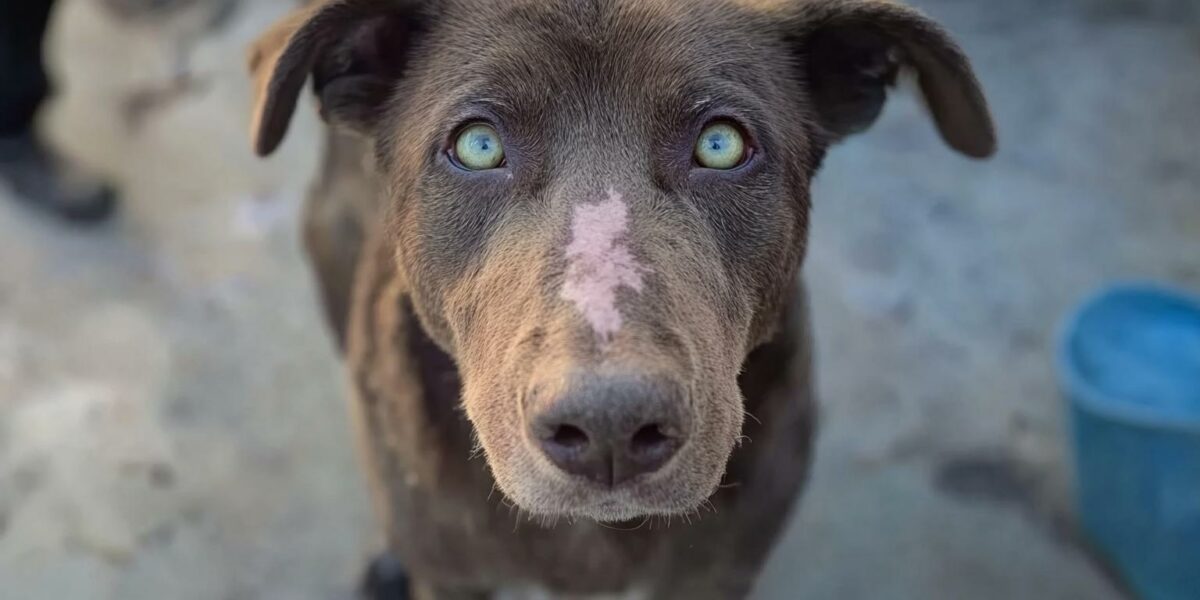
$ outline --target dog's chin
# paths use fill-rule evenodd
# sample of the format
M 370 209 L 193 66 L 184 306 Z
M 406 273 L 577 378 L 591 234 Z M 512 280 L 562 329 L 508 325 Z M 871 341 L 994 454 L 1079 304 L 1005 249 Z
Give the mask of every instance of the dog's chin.
M 695 514 L 699 511 L 700 505 L 668 509 L 658 508 L 654 509 L 633 505 L 599 503 L 581 511 L 565 513 L 563 517 L 573 520 L 589 520 L 604 524 L 617 525 L 635 525 L 654 517 L 667 518 L 674 516 Z M 555 519 L 554 515 L 548 518 Z
M 640 521 L 649 518 L 696 514 L 715 488 L 699 493 L 684 495 L 656 490 L 647 491 L 622 488 L 611 489 L 590 485 L 580 484 L 578 489 L 563 490 L 564 493 L 551 493 L 524 494 L 516 490 L 508 495 L 520 509 L 541 521 L 552 523 L 560 519 L 575 520 L 589 520 L 610 524 Z

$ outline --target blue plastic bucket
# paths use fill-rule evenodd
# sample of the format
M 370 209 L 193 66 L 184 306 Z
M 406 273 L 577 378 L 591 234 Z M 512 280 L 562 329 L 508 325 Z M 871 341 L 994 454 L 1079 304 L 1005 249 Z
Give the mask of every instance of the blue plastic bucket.
M 1122 285 L 1105 290 L 1084 303 L 1065 325 L 1059 349 L 1060 375 L 1070 406 L 1080 519 L 1087 534 L 1144 600 L 1200 600 L 1200 298 L 1152 285 Z

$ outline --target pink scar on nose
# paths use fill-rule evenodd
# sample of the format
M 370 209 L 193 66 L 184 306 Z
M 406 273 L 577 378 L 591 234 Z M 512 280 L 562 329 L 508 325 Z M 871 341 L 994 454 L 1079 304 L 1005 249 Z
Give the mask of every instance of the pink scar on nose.
M 572 240 L 566 248 L 567 270 L 561 297 L 573 303 L 602 342 L 609 342 L 622 326 L 622 316 L 616 304 L 618 288 L 625 286 L 639 293 L 643 287 L 642 273 L 647 270 L 637 262 L 623 239 L 628 230 L 628 208 L 621 194 L 610 188 L 607 199 L 593 204 L 580 204 L 575 209 L 572 222 Z

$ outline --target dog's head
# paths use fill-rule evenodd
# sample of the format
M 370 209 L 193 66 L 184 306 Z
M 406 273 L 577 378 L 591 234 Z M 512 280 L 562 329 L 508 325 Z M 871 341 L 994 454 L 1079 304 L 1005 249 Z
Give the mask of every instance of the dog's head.
M 463 402 L 501 490 L 529 513 L 613 520 L 690 511 L 715 490 L 740 432 L 744 410 L 736 378 L 749 352 L 772 337 L 805 251 L 811 180 L 828 145 L 873 123 L 898 72 L 913 71 L 943 139 L 962 153 L 980 158 L 993 152 L 994 134 L 985 101 L 962 53 L 938 26 L 909 8 L 880 0 L 333 0 L 309 9 L 265 36 L 250 61 L 260 80 L 253 141 L 262 155 L 279 145 L 304 83 L 312 77 L 325 119 L 372 137 L 387 195 L 391 243 L 419 318 L 431 337 L 455 359 L 464 381 Z

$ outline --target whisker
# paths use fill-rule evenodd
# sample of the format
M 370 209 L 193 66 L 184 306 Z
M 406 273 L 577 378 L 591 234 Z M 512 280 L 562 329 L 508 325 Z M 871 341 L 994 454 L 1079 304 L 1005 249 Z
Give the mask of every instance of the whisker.
M 744 415 L 754 421 L 759 425 L 763 425 L 763 422 L 761 420 L 748 410 L 743 409 Z
M 484 453 L 484 447 L 478 435 L 472 434 L 470 457 L 471 459 L 475 459 Z

